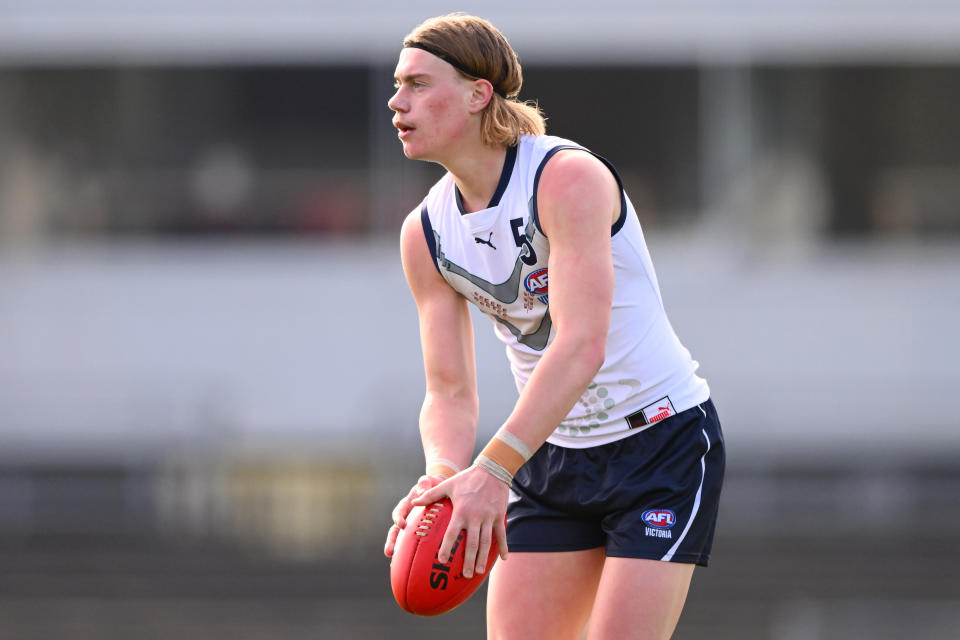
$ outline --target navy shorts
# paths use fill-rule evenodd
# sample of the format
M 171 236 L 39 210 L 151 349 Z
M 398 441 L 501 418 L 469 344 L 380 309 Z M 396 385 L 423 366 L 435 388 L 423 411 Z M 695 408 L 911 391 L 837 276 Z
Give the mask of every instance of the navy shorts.
M 509 551 L 524 552 L 570 551 L 604 547 L 608 556 L 642 558 L 707 565 L 714 533 L 725 463 L 724 441 L 717 414 L 710 400 L 611 444 L 581 449 L 567 448 L 545 443 L 515 475 L 507 512 L 507 536 Z

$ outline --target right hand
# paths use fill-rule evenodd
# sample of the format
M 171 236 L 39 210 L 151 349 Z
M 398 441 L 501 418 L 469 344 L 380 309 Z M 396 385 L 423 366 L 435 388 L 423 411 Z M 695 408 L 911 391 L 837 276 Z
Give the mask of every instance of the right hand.
M 393 525 L 389 528 L 384 549 L 385 556 L 391 558 L 394 552 L 395 543 L 401 529 L 405 528 L 407 517 L 413 508 L 412 501 L 428 490 L 439 484 L 446 479 L 442 476 L 434 476 L 422 475 L 405 497 L 400 500 L 392 512 Z

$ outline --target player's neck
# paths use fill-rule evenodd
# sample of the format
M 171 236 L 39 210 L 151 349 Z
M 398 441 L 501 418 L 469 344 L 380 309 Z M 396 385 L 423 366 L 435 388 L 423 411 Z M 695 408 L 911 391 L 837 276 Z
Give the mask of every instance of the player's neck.
M 507 150 L 503 147 L 494 147 L 482 145 L 471 153 L 460 154 L 447 168 L 453 176 L 462 197 L 464 208 L 468 213 L 485 209 L 496 191 L 504 165 Z

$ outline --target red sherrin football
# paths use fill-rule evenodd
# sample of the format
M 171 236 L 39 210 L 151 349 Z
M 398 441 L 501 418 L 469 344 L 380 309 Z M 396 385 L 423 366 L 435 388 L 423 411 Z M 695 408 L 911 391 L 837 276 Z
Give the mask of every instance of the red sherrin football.
M 496 541 L 492 541 L 484 573 L 466 579 L 462 574 L 466 533 L 462 530 L 454 546 L 448 563 L 442 564 L 436 558 L 452 513 L 452 504 L 448 497 L 427 507 L 415 507 L 408 516 L 405 529 L 401 530 L 396 542 L 390 568 L 392 590 L 397 602 L 404 610 L 417 615 L 428 616 L 438 615 L 449 611 L 466 601 L 482 583 L 492 568 L 498 556 Z

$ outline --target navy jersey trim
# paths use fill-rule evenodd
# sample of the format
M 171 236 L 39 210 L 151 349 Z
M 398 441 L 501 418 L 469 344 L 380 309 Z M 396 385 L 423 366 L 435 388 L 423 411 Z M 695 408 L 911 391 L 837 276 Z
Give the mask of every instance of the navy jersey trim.
M 499 205 L 501 199 L 506 190 L 510 180 L 516 160 L 518 152 L 518 147 L 514 145 L 507 148 L 502 172 L 495 192 L 487 208 L 491 208 Z
M 433 264 L 442 278 L 442 273 L 438 264 L 437 257 L 437 250 L 435 237 L 429 217 L 425 202 L 421 208 L 421 222 L 426 241 L 432 258 Z
M 507 147 L 503 166 L 496 190 L 486 208 L 488 209 L 498 206 L 509 184 L 518 153 L 518 147 L 514 145 Z M 455 185 L 455 197 L 456 203 L 461 215 L 467 214 L 463 204 L 462 195 L 458 187 Z
M 593 154 L 604 163 L 614 176 L 620 190 L 620 201 L 621 207 L 620 214 L 611 229 L 611 237 L 617 234 L 624 225 L 626 221 L 627 209 L 626 195 L 622 179 L 619 173 L 612 163 L 602 156 Z
M 605 158 L 585 148 L 571 145 L 560 145 L 549 150 L 544 157 L 537 169 L 534 180 L 532 201 L 532 216 L 537 229 L 543 236 L 547 237 L 540 224 L 537 198 L 541 174 L 547 163 L 558 151 L 569 149 L 574 149 L 586 151 L 604 163 L 614 176 L 620 190 L 620 202 L 621 206 L 618 218 L 611 227 L 611 237 L 617 234 L 625 224 L 627 211 L 625 192 L 621 176 L 612 163 Z

